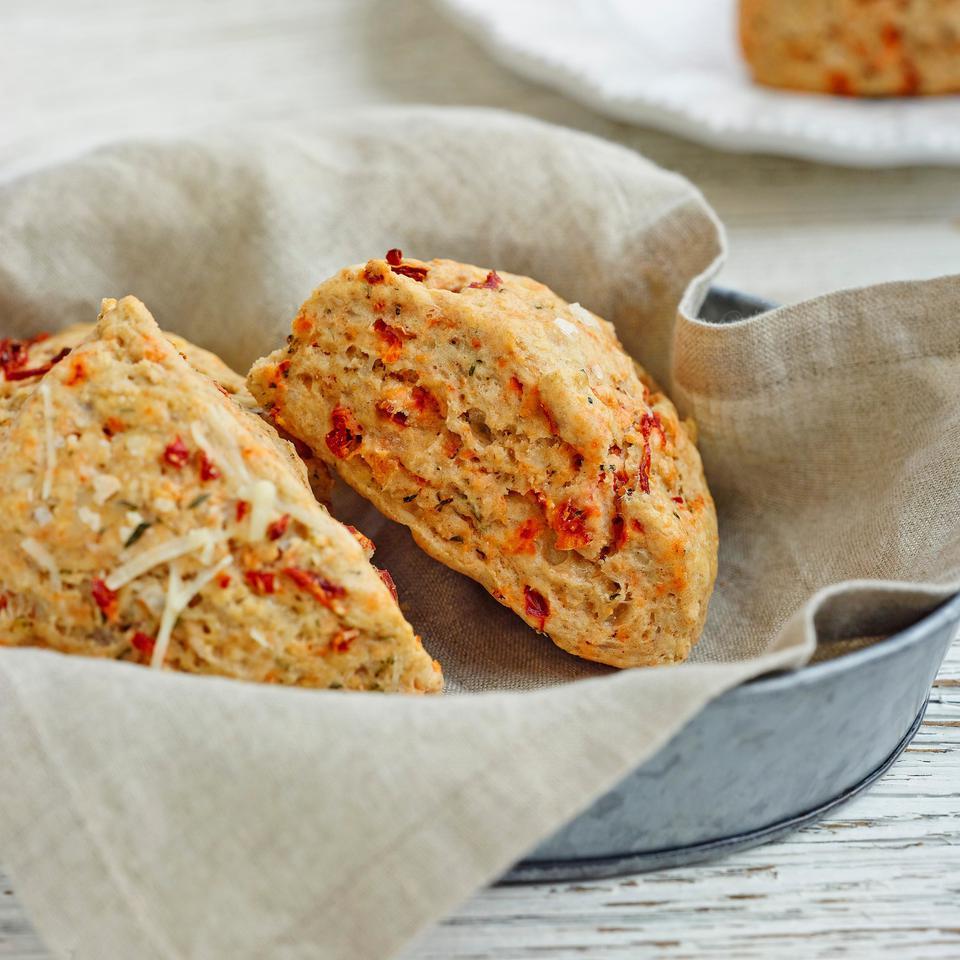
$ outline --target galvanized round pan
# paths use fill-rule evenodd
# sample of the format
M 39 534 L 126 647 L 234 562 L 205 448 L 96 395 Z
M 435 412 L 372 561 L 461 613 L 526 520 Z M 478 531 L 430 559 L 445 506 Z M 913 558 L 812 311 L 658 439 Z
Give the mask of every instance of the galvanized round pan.
M 891 765 L 918 729 L 934 677 L 960 624 L 960 599 L 958 595 L 913 625 L 884 640 L 791 673 L 762 678 L 727 692 L 709 705 L 664 748 L 508 872 L 503 883 L 582 880 L 689 864 L 774 839 L 814 819 L 865 789 Z M 713 290 L 702 312 L 705 319 L 723 323 L 756 313 L 769 305 L 734 293 Z

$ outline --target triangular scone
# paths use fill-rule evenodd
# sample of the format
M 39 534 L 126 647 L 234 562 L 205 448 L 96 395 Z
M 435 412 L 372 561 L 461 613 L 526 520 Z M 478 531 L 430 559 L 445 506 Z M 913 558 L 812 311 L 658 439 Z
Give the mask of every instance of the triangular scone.
M 685 658 L 701 632 L 718 564 L 716 515 L 689 424 L 681 422 L 672 403 L 623 350 L 610 324 L 531 279 L 444 260 L 405 260 L 396 249 L 384 259 L 345 269 L 317 288 L 295 318 L 288 344 L 254 366 L 248 379 L 249 388 L 275 422 L 322 454 L 344 479 L 389 517 L 408 526 L 419 544 L 435 558 L 479 581 L 499 600 L 570 653 L 619 667 L 676 662 Z
M 33 390 L 45 372 L 69 355 L 71 351 L 94 334 L 95 324 L 73 324 L 53 334 L 43 334 L 26 340 L 0 339 L 0 427 L 12 418 L 23 401 Z M 194 369 L 208 377 L 243 407 L 254 412 L 259 412 L 258 404 L 247 389 L 243 378 L 228 366 L 215 354 L 169 331 L 162 331 L 165 337 Z M 297 442 L 295 447 L 285 442 L 277 444 L 278 448 L 307 479 L 317 499 L 325 503 L 330 503 L 334 479 L 325 464 L 304 444 Z M 106 312 L 115 305 L 116 300 L 104 299 L 101 309 Z
M 184 671 L 303 686 L 413 692 L 438 690 L 442 678 L 356 538 L 315 501 L 269 424 L 234 401 L 181 357 L 140 302 L 131 297 L 106 302 L 95 332 L 45 374 L 0 435 L 0 589 L 0 644 L 45 646 L 63 652 L 124 659 Z

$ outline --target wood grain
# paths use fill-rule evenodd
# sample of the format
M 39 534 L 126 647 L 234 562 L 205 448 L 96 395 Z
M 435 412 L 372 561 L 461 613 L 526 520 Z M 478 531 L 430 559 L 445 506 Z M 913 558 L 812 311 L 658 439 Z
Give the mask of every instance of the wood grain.
M 731 255 L 720 281 L 784 303 L 843 287 L 960 271 L 960 170 L 928 168 L 860 172 L 780 158 L 723 154 L 659 133 L 613 123 L 501 69 L 427 2 L 386 0 L 209 0 L 199 5 L 187 0 L 6 0 L 0 9 L 0 177 L 9 177 L 119 136 L 167 134 L 223 121 L 318 126 L 331 111 L 365 104 L 416 102 L 481 105 L 515 110 L 612 138 L 687 176 L 701 188 L 728 228 Z M 468 960 L 577 957 L 760 958 L 863 957 L 958 958 L 960 945 L 960 644 L 955 644 L 937 682 L 925 721 L 913 745 L 879 785 L 826 820 L 777 843 L 703 866 L 592 884 L 494 888 L 482 892 L 410 949 L 407 960 Z M 0 871 L 0 959 L 49 960 L 16 898 L 15 883 Z

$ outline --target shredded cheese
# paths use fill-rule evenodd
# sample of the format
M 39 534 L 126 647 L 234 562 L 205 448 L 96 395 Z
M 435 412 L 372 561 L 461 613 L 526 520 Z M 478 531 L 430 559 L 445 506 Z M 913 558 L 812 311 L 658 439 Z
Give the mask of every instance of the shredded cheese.
M 46 505 L 42 504 L 35 508 L 32 515 L 35 522 L 41 527 L 46 525 L 51 522 L 53 518 L 53 514 Z
M 576 302 L 569 305 L 570 312 L 579 320 L 583 323 L 595 329 L 599 327 L 597 319 L 588 311 Z
M 276 494 L 276 487 L 271 481 L 264 479 L 259 479 L 250 484 L 240 492 L 241 498 L 250 502 L 251 506 L 248 525 L 248 537 L 251 541 L 263 539 L 266 535 L 267 527 L 275 512 Z
M 93 491 L 93 500 L 98 505 L 102 505 L 121 488 L 121 483 L 117 477 L 109 474 L 95 474 L 92 479 Z
M 41 492 L 42 499 L 47 500 L 51 495 L 54 470 L 56 465 L 56 450 L 53 426 L 53 414 L 49 383 L 44 378 L 38 386 L 42 400 L 44 423 L 45 451 L 45 466 Z
M 249 631 L 249 635 L 257 644 L 266 649 L 270 649 L 269 645 L 262 632 L 255 628 L 254 628 Z
M 25 538 L 20 541 L 21 548 L 42 568 L 48 573 L 53 588 L 59 591 L 62 587 L 62 583 L 59 569 L 53 557 L 47 549 L 37 541 L 31 538 Z
M 77 517 L 94 532 L 99 533 L 102 526 L 102 522 L 100 514 L 84 506 L 77 508 Z
M 226 539 L 227 534 L 215 535 L 212 531 L 205 529 L 191 530 L 186 536 L 176 537 L 142 551 L 125 563 L 116 568 L 105 580 L 106 586 L 111 590 L 116 590 L 140 576 L 157 565 L 175 560 L 180 557 L 207 546 L 212 539 L 217 540 Z
M 152 669 L 161 669 L 168 650 L 173 628 L 180 615 L 194 597 L 221 571 L 233 561 L 232 556 L 227 555 L 216 564 L 196 575 L 192 580 L 184 582 L 181 577 L 179 565 L 176 559 L 170 563 L 168 585 L 164 607 L 150 665 Z

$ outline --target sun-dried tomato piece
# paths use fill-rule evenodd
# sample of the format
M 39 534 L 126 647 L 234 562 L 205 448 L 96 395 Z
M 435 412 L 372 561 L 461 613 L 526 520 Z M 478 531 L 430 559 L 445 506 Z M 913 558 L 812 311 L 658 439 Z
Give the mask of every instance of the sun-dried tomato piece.
M 91 591 L 92 597 L 107 621 L 113 621 L 116 616 L 118 608 L 118 593 L 108 588 L 105 582 L 101 579 L 94 579 L 92 582 Z
M 407 427 L 408 415 L 404 410 L 396 410 L 388 400 L 380 400 L 375 405 L 378 416 L 388 420 L 401 427 Z
M 272 541 L 281 538 L 286 531 L 291 519 L 289 514 L 284 514 L 280 517 L 268 525 L 267 532 L 268 539 Z
M 399 598 L 397 588 L 394 580 L 391 574 L 387 570 L 377 568 L 377 572 L 383 582 L 387 587 L 395 602 L 399 603 Z
M 346 588 L 333 583 L 315 572 L 295 567 L 283 568 L 283 574 L 293 581 L 298 588 L 307 592 L 325 606 L 331 607 L 333 600 L 346 596 Z
M 333 455 L 341 459 L 349 459 L 359 448 L 362 442 L 362 429 L 350 410 L 338 405 L 332 412 L 331 417 L 333 429 L 325 435 L 326 444 Z
M 576 549 L 584 546 L 592 540 L 592 534 L 588 528 L 587 523 L 588 516 L 596 510 L 579 506 L 571 500 L 567 500 L 560 503 L 553 513 L 551 520 L 551 527 L 557 533 L 556 544 L 557 549 Z
M 71 348 L 63 348 L 48 362 L 40 367 L 29 369 L 5 369 L 5 379 L 12 381 L 21 380 L 44 375 L 71 352 Z M 24 360 L 27 354 L 23 354 Z
M 384 276 L 385 275 L 368 266 L 363 269 L 363 277 L 366 282 L 372 285 L 377 285 L 384 282 Z
M 249 512 L 251 507 L 250 502 L 243 500 L 238 500 L 235 509 L 235 516 L 236 522 L 240 523 Z
M 244 578 L 252 590 L 259 594 L 274 594 L 276 590 L 275 574 L 269 571 L 255 570 L 247 570 L 244 574 Z
M 26 340 L 19 340 L 11 338 L 0 339 L 0 366 L 6 379 L 22 379 L 22 377 L 14 376 L 14 372 L 26 366 L 28 360 L 30 347 L 34 344 L 48 338 L 49 334 L 44 333 Z
M 538 629 L 542 632 L 544 629 L 546 621 L 550 614 L 550 606 L 548 600 L 538 591 L 528 585 L 524 586 L 525 610 L 528 616 L 538 622 Z
M 374 542 L 355 527 L 349 524 L 345 524 L 347 530 L 351 533 L 361 546 L 369 558 L 372 557 L 376 549 Z
M 648 440 L 653 430 L 657 430 L 661 433 L 661 438 L 665 439 L 664 429 L 661 420 L 657 414 L 644 413 L 641 418 L 640 426 L 643 437 Z
M 392 266 L 398 266 L 401 264 L 403 257 L 402 250 L 397 248 L 393 248 L 387 251 L 385 258 L 388 264 Z
M 494 290 L 498 289 L 502 286 L 503 282 L 495 270 L 491 270 L 487 274 L 486 278 L 482 283 L 476 282 L 469 284 L 467 288 L 486 289 Z
M 644 444 L 644 449 L 638 471 L 638 481 L 641 488 L 644 493 L 650 493 L 650 471 L 652 459 L 651 450 L 649 439 Z
M 197 452 L 197 460 L 201 482 L 206 482 L 220 478 L 221 472 L 207 455 L 205 451 L 201 450 Z
M 392 271 L 397 274 L 405 276 L 418 282 L 424 282 L 428 273 L 428 268 L 406 264 L 391 266 Z
M 685 499 L 681 496 L 674 496 L 670 498 L 675 502 L 679 504 L 683 504 Z
M 229 586 L 231 582 L 231 578 L 230 574 L 223 572 L 218 575 L 216 581 L 218 586 L 222 589 L 224 589 Z
M 178 434 L 174 439 L 165 449 L 163 455 L 164 462 L 177 469 L 181 469 L 190 457 L 190 452 Z
M 372 326 L 381 341 L 380 358 L 384 363 L 394 363 L 401 356 L 404 341 L 415 337 L 401 328 L 387 324 L 383 319 L 377 318 Z
M 440 402 L 432 392 L 423 386 L 417 385 L 412 389 L 412 398 L 414 407 L 418 412 L 427 414 L 431 416 L 441 416 L 441 410 Z
M 508 546 L 508 552 L 515 554 L 536 554 L 536 543 L 543 529 L 543 524 L 536 518 L 530 517 L 520 523 L 514 532 Z
M 337 653 L 344 653 L 348 652 L 352 644 L 359 635 L 359 631 L 355 629 L 347 629 L 349 630 L 340 631 L 331 639 L 328 645 L 330 650 Z
M 156 639 L 142 632 L 136 631 L 130 641 L 133 648 L 142 653 L 148 656 L 152 654 L 156 643 Z
M 86 380 L 88 371 L 82 357 L 77 357 L 71 363 L 70 373 L 64 383 L 68 386 L 74 386 Z

